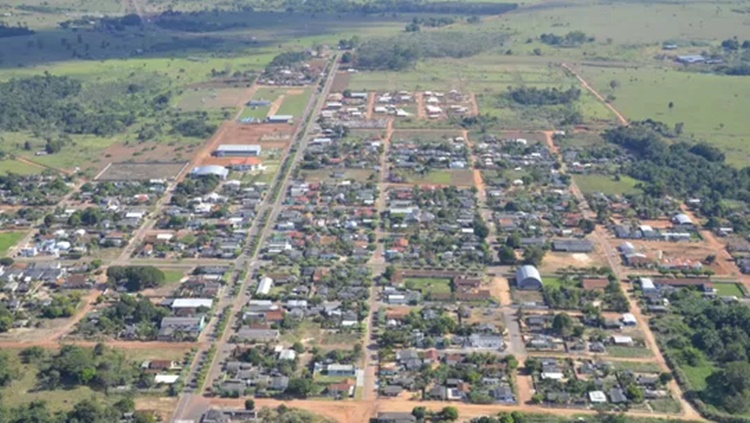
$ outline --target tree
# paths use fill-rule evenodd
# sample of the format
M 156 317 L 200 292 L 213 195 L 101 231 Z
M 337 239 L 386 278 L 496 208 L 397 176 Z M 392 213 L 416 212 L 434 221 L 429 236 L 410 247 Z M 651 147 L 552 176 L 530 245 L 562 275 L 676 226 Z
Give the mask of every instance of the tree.
M 244 404 L 245 408 L 245 410 L 254 410 L 255 408 L 255 403 L 253 399 L 247 399 Z
M 545 250 L 541 248 L 537 247 L 527 247 L 523 253 L 523 263 L 528 265 L 539 266 L 542 262 L 545 255 Z
M 625 393 L 628 399 L 636 403 L 642 403 L 644 399 L 644 394 L 641 388 L 634 384 L 631 384 L 627 386 Z
M 417 407 L 413 407 L 412 414 L 416 419 L 421 420 L 425 418 L 426 414 L 426 408 L 421 406 Z
M 670 110 L 674 108 L 674 104 L 671 100 L 668 104 L 668 107 Z
M 615 80 L 611 80 L 609 84 L 612 90 L 614 90 L 619 86 L 619 82 Z
M 515 251 L 511 247 L 507 246 L 501 246 L 498 251 L 498 255 L 500 263 L 504 265 L 512 265 L 516 263 L 516 258 Z
M 553 318 L 552 325 L 552 330 L 559 335 L 564 338 L 569 337 L 573 330 L 574 323 L 573 319 L 566 313 L 559 313 Z
M 459 414 L 458 410 L 456 407 L 450 406 L 446 406 L 448 407 L 445 407 L 441 410 L 440 415 L 443 420 L 454 421 L 458 420 Z
M 306 398 L 312 391 L 314 386 L 312 380 L 308 378 L 294 378 L 290 380 L 285 392 L 287 395 L 300 398 Z

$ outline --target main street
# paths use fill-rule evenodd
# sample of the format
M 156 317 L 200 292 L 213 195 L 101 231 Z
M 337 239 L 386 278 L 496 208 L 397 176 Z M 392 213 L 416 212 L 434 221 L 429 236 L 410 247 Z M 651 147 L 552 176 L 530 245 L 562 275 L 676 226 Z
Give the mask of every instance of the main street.
M 195 395 L 202 395 L 206 386 L 211 386 L 212 382 L 219 376 L 221 363 L 233 350 L 229 342 L 241 308 L 250 298 L 249 288 L 256 272 L 264 263 L 257 255 L 273 230 L 274 223 L 282 209 L 283 202 L 292 179 L 292 171 L 301 159 L 309 137 L 315 126 L 315 113 L 322 108 L 330 90 L 338 68 L 338 54 L 332 58 L 328 73 L 322 76 L 324 80 L 323 88 L 313 95 L 300 119 L 300 123 L 292 138 L 292 142 L 282 155 L 281 164 L 290 159 L 289 166 L 283 167 L 271 185 L 272 189 L 265 198 L 248 233 L 247 244 L 252 245 L 253 238 L 257 238 L 257 248 L 245 248 L 235 261 L 236 277 L 245 276 L 238 281 L 240 294 L 233 298 L 226 296 L 222 296 L 218 309 L 231 306 L 229 322 L 226 328 L 212 344 L 217 349 L 208 366 L 206 384 L 191 389 L 181 394 L 174 415 L 174 419 L 193 419 L 198 421 L 203 410 L 201 406 L 191 407 Z M 191 366 L 189 380 L 195 377 L 195 373 L 200 369 L 199 362 L 201 355 L 210 348 L 207 344 L 200 350 Z M 279 194 L 274 198 L 273 193 L 276 186 L 280 187 Z

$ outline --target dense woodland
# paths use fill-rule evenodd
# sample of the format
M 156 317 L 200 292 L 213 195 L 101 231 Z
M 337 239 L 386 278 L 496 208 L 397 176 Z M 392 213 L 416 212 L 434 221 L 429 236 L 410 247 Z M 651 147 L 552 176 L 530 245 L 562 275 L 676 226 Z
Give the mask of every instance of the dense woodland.
M 534 87 L 518 87 L 516 88 L 509 88 L 507 94 L 510 99 L 516 103 L 527 106 L 543 106 L 554 105 L 571 104 L 579 99 L 581 93 L 580 89 L 572 87 L 566 90 L 562 90 L 558 88 L 544 88 L 542 89 Z
M 158 268 L 151 266 L 112 266 L 107 269 L 108 282 L 113 285 L 123 286 L 130 292 L 136 292 L 144 289 L 157 287 L 164 283 L 165 277 L 164 273 Z
M 563 47 L 574 47 L 579 46 L 587 42 L 593 42 L 595 37 L 590 37 L 581 31 L 572 31 L 564 35 L 558 35 L 550 33 L 545 33 L 540 36 L 540 41 L 548 45 Z
M 22 26 L 17 26 L 15 27 L 9 26 L 3 22 L 0 22 L 0 38 L 5 38 L 19 36 L 31 35 L 35 33 L 34 31 Z

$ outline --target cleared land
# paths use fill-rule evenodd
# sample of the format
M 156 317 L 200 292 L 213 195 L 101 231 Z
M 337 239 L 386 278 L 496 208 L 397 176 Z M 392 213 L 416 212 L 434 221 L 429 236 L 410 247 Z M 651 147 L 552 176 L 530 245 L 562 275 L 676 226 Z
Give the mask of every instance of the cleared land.
M 451 292 L 450 280 L 446 278 L 407 278 L 403 281 L 407 288 L 421 291 L 423 295 L 434 293 L 442 294 Z
M 143 180 L 158 179 L 172 179 L 176 177 L 187 163 L 157 162 L 152 163 L 114 163 L 107 168 L 105 172 L 96 180 L 107 181 Z

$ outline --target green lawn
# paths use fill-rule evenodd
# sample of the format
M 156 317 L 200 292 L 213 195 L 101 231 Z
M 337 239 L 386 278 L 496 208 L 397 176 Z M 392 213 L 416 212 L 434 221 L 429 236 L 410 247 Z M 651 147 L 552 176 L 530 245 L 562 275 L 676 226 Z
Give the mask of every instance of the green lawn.
M 627 176 L 621 175 L 619 181 L 614 180 L 613 177 L 606 175 L 597 175 L 591 174 L 589 175 L 573 175 L 573 179 L 578 187 L 584 194 L 591 193 L 601 192 L 607 195 L 614 195 L 631 194 L 639 191 L 635 186 L 639 181 Z
M 653 373 L 660 373 L 662 370 L 656 363 L 650 362 L 612 361 L 611 363 L 614 368 L 620 370 L 627 370 L 632 372 Z
M 718 295 L 723 296 L 735 296 L 739 298 L 745 297 L 738 284 L 734 283 L 715 283 L 714 287 L 716 290 Z
M 404 280 L 405 286 L 409 289 L 417 290 L 421 291 L 424 296 L 431 293 L 436 293 L 443 294 L 451 292 L 451 281 L 447 278 L 408 278 Z
M 553 276 L 548 276 L 550 277 L 542 277 L 543 286 L 546 287 L 557 287 L 557 288 L 561 287 L 563 283 L 561 279 Z
M 165 276 L 165 284 L 173 284 L 177 283 L 185 276 L 185 272 L 183 270 L 165 269 L 161 269 Z
M 7 232 L 0 232 L 0 256 L 5 256 L 10 248 L 16 245 L 24 236 L 26 232 L 11 231 Z

